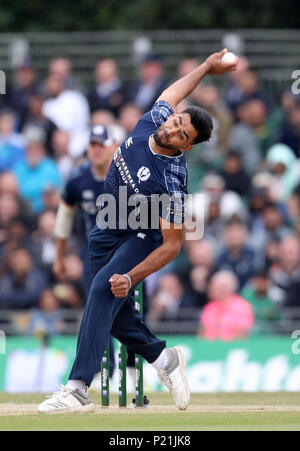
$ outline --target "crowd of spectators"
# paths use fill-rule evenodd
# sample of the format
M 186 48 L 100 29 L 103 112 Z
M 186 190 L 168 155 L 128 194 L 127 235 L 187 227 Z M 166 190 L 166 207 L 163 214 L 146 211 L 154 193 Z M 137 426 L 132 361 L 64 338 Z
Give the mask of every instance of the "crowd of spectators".
M 295 320 L 300 317 L 300 97 L 288 91 L 282 92 L 280 105 L 268 97 L 260 80 L 246 57 L 241 57 L 238 70 L 232 73 L 219 84 L 214 78 L 205 79 L 179 108 L 183 109 L 189 104 L 199 104 L 212 115 L 214 126 L 213 134 L 209 142 L 198 145 L 195 151 L 186 153 L 189 175 L 188 191 L 192 194 L 187 205 L 187 214 L 195 223 L 201 219 L 203 223 L 192 240 L 186 240 L 178 257 L 166 267 L 146 280 L 146 292 L 149 305 L 149 321 L 156 322 L 181 321 L 185 311 L 192 312 L 198 334 L 208 339 L 232 339 L 243 338 L 256 331 L 272 332 L 288 309 Z M 140 64 L 135 81 L 124 80 L 114 59 L 104 58 L 96 64 L 93 85 L 82 87 L 73 72 L 71 61 L 63 56 L 50 60 L 46 77 L 41 77 L 32 60 L 27 60 L 15 70 L 0 104 L 0 310 L 28 310 L 32 314 L 23 331 L 29 333 L 44 319 L 50 333 L 64 332 L 59 310 L 84 307 L 81 254 L 82 230 L 79 218 L 75 223 L 67 257 L 68 274 L 64 280 L 57 280 L 51 270 L 56 251 L 53 230 L 61 190 L 73 167 L 84 161 L 91 125 L 103 124 L 109 127 L 117 144 L 123 140 L 171 80 L 166 78 L 163 62 L 159 55 L 150 54 Z M 199 63 L 195 57 L 186 57 L 180 62 L 174 79 L 191 71 Z

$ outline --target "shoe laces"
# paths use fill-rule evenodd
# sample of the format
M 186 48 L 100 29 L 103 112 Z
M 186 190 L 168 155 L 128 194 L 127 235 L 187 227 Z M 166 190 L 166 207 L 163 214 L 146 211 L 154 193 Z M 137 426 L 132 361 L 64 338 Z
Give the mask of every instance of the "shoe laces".
M 161 383 L 164 382 L 169 390 L 171 389 L 172 385 L 172 381 L 169 374 L 166 370 L 162 369 L 161 371 L 160 369 L 159 379 Z
M 55 392 L 51 395 L 46 396 L 46 398 L 53 398 L 53 397 L 58 399 L 62 397 L 65 397 L 73 391 L 74 391 L 74 389 L 63 385 L 62 383 L 59 387 L 59 390 Z

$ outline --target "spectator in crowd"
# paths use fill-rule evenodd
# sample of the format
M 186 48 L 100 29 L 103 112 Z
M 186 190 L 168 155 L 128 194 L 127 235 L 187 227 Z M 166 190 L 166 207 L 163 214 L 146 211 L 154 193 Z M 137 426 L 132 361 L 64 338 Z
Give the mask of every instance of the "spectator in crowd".
M 38 141 L 34 141 L 27 144 L 26 160 L 18 163 L 14 166 L 13 170 L 18 180 L 21 195 L 30 202 L 32 208 L 35 213 L 40 213 L 43 209 L 43 202 L 42 195 L 44 190 L 51 185 L 58 188 L 61 186 L 61 179 L 55 162 L 51 159 L 47 157 L 44 145 Z
M 33 265 L 32 257 L 26 249 L 19 248 L 11 251 L 8 257 L 8 272 L 2 277 L 0 287 L 0 307 L 8 309 L 28 309 L 36 305 L 42 292 L 47 286 L 47 279 L 42 271 Z
M 69 254 L 64 257 L 65 272 L 64 276 L 64 280 L 59 282 L 55 284 L 53 290 L 56 297 L 59 301 L 62 307 L 67 308 L 78 308 L 83 306 L 83 302 L 84 296 L 82 284 L 82 277 L 83 273 L 82 266 L 82 262 L 79 256 L 75 254 Z
M 250 304 L 244 299 L 237 294 L 239 282 L 234 274 L 229 271 L 220 271 L 213 276 L 210 282 L 208 294 L 210 300 L 203 309 L 200 320 L 200 325 L 198 335 L 208 340 L 219 340 L 226 341 L 242 339 L 248 337 L 252 330 L 254 322 L 254 315 Z
M 43 269 L 44 272 L 47 273 L 49 280 L 52 274 L 52 266 L 56 256 L 56 249 L 54 233 L 54 229 L 56 217 L 56 213 L 52 210 L 46 210 L 39 216 L 38 221 L 38 227 L 36 231 L 32 234 L 32 239 L 36 250 L 37 258 L 37 264 L 39 268 Z
M 278 318 L 278 309 L 272 297 L 272 284 L 267 272 L 261 271 L 255 274 L 253 278 L 244 288 L 241 292 L 241 296 L 251 304 L 254 314 L 256 323 L 255 328 L 255 332 L 272 332 L 272 327 Z
M 248 58 L 243 55 L 239 55 L 239 63 L 236 71 L 229 74 L 230 81 L 225 93 L 224 94 L 225 101 L 230 110 L 234 113 L 237 106 L 240 102 L 243 96 L 241 88 L 241 83 L 242 85 L 244 74 L 250 69 L 250 64 Z
M 187 261 L 181 267 L 176 269 L 177 274 L 184 286 L 185 292 L 194 299 L 194 302 L 197 307 L 201 307 L 207 303 L 207 288 L 209 280 L 213 272 L 214 261 L 215 257 L 215 248 L 209 240 L 201 239 L 203 240 L 191 241 L 186 241 L 185 245 L 187 256 Z
M 150 110 L 153 104 L 168 84 L 164 76 L 164 68 L 160 56 L 156 54 L 149 54 L 144 59 L 139 69 L 139 81 L 133 86 L 132 93 L 132 101 L 144 112 Z
M 69 149 L 70 137 L 69 133 L 63 130 L 58 129 L 54 131 L 52 138 L 52 142 L 51 147 L 52 147 L 55 160 L 56 161 L 58 170 L 63 181 L 67 180 L 74 165 L 74 161 L 69 154 Z
M 258 99 L 244 101 L 239 107 L 237 113 L 240 121 L 234 125 L 229 140 L 230 148 L 240 153 L 243 163 L 243 165 L 248 174 L 251 175 L 258 169 L 263 160 L 264 150 L 261 140 L 262 138 L 261 134 L 263 129 L 265 134 L 265 123 L 267 115 L 266 107 L 263 101 Z
M 61 306 L 59 301 L 56 297 L 51 289 L 45 289 L 41 294 L 37 306 L 37 308 L 33 309 L 27 331 L 28 334 L 40 337 L 51 335 L 55 335 L 64 332 L 65 326 L 62 317 L 62 313 L 60 309 Z
M 15 163 L 24 159 L 24 155 L 25 141 L 23 136 L 15 131 L 16 124 L 16 120 L 15 115 L 12 111 L 7 110 L 3 110 L 0 113 L 0 171 L 4 171 L 11 170 Z
M 66 57 L 60 56 L 51 59 L 49 63 L 48 70 L 48 75 L 58 77 L 62 79 L 67 89 L 79 89 L 78 83 L 74 79 L 72 72 L 72 64 L 70 59 Z
M 18 205 L 18 209 L 16 217 L 21 221 L 28 227 L 33 228 L 36 222 L 36 219 L 29 202 L 20 196 L 19 191 L 18 182 L 16 177 L 14 173 L 8 171 L 0 173 L 0 196 L 6 196 L 9 198 L 14 198 Z M 9 222 L 5 219 L 6 226 L 9 230 Z M 5 209 L 4 207 L 3 214 L 3 220 L 6 215 Z
M 74 158 L 80 157 L 83 154 L 88 141 L 89 109 L 87 101 L 81 92 L 76 90 L 67 89 L 65 85 L 65 81 L 56 75 L 50 75 L 45 82 L 46 92 L 49 97 L 44 103 L 42 109 L 43 115 L 60 129 L 66 131 L 70 134 L 69 154 Z
M 179 62 L 177 73 L 177 79 L 179 79 L 185 76 L 197 67 L 200 63 L 198 59 L 196 57 L 192 56 L 188 56 Z M 187 106 L 188 108 L 189 104 L 197 103 L 197 102 L 194 97 L 194 94 L 196 90 L 194 90 L 187 99 L 183 100 L 178 106 L 178 111 L 183 111 Z
M 10 89 L 8 94 L 10 107 L 12 108 L 17 115 L 19 121 L 19 125 L 18 129 L 20 130 L 23 123 L 27 116 L 28 112 L 29 103 L 32 96 L 38 93 L 39 89 L 39 84 L 36 70 L 34 67 L 32 62 L 27 58 L 22 64 L 17 67 L 14 73 L 14 78 L 13 83 Z
M 270 170 L 272 171 L 273 177 L 269 186 L 269 197 L 275 202 L 282 203 L 286 202 L 294 190 L 300 179 L 300 166 L 292 150 L 284 144 L 279 143 L 272 146 L 269 150 L 266 157 L 266 162 L 269 166 Z
M 299 95 L 294 97 L 294 101 L 293 105 L 289 109 L 287 113 L 286 118 L 281 127 L 275 135 L 274 141 L 284 144 L 291 148 L 298 159 L 300 155 L 300 100 Z
M 249 69 L 249 64 L 248 60 L 242 57 L 243 58 L 239 58 L 239 64 L 240 68 L 234 76 L 233 74 L 231 79 L 234 84 L 231 89 L 229 89 L 227 96 L 227 101 L 230 108 L 234 114 L 236 114 L 238 107 L 243 103 L 247 101 L 258 100 L 263 102 L 267 110 L 269 110 L 271 106 L 270 101 L 262 90 L 260 81 L 256 73 Z
M 159 321 L 165 321 L 170 320 L 174 321 L 183 319 L 184 315 L 184 309 L 188 308 L 192 308 L 196 306 L 193 298 L 184 292 L 184 288 L 178 277 L 174 274 L 170 273 L 162 276 L 159 280 L 157 293 L 152 300 L 148 318 L 150 322 Z
M 231 112 L 227 108 L 222 102 L 220 91 L 216 84 L 211 83 L 207 84 L 199 85 L 193 94 L 193 102 L 199 105 L 209 112 L 212 118 L 214 127 L 211 138 L 205 145 L 202 152 L 207 154 L 205 158 L 206 159 L 214 160 L 216 158 L 220 158 L 224 152 L 228 149 L 229 138 L 233 123 Z
M 91 89 L 88 95 L 88 100 L 91 112 L 103 109 L 110 111 L 115 117 L 118 117 L 120 109 L 128 99 L 128 96 L 125 83 L 120 79 L 117 62 L 111 58 L 104 58 L 98 62 L 95 71 L 95 84 Z
M 241 289 L 250 280 L 254 273 L 254 251 L 247 245 L 248 233 L 246 226 L 240 220 L 232 219 L 226 226 L 224 233 L 224 238 L 225 248 L 218 257 L 215 263 L 215 267 L 216 271 L 225 270 L 229 270 L 233 272 L 238 279 L 238 288 Z
M 300 290 L 300 246 L 299 239 L 295 236 L 291 235 L 282 239 L 279 248 L 279 262 L 270 269 L 270 277 L 273 284 L 276 288 L 276 301 L 280 307 L 295 308 L 300 308 L 300 300 L 299 296 Z M 294 317 L 296 318 L 300 318 L 300 314 L 295 312 Z
M 44 210 L 51 210 L 56 212 L 58 208 L 59 205 L 60 195 L 61 190 L 57 188 L 52 185 L 50 185 L 44 188 L 42 195 L 42 199 Z
M 36 140 L 42 141 L 45 145 L 49 154 L 52 155 L 51 140 L 53 132 L 56 127 L 54 123 L 48 119 L 44 117 L 43 113 L 43 109 L 44 99 L 40 94 L 35 94 L 30 97 L 28 104 L 28 113 L 26 117 L 21 125 L 21 130 L 22 134 L 27 142 L 29 141 Z
M 129 135 L 134 128 L 141 117 L 143 113 L 141 109 L 136 105 L 133 103 L 126 103 L 122 108 L 120 112 L 120 116 L 118 122 L 125 131 L 126 136 Z
M 245 221 L 247 217 L 247 211 L 239 195 L 232 191 L 225 191 L 225 180 L 219 175 L 210 171 L 202 180 L 202 191 L 196 193 L 188 199 L 187 206 L 187 214 L 194 219 L 199 218 L 202 222 L 204 213 L 204 237 L 213 239 L 218 242 L 223 231 L 224 223 L 233 217 L 243 218 Z M 201 231 L 202 233 L 202 227 L 200 227 Z
M 248 197 L 250 189 L 251 181 L 249 177 L 242 167 L 242 163 L 240 155 L 237 152 L 231 151 L 226 156 L 223 168 L 221 175 L 225 182 L 225 187 L 226 191 L 231 191 L 236 192 L 239 196 L 244 197 Z
M 263 208 L 262 215 L 262 224 L 254 229 L 252 229 L 251 236 L 249 241 L 256 254 L 255 260 L 256 264 L 256 267 L 262 268 L 266 266 L 267 251 L 267 247 L 270 242 L 277 242 L 291 233 L 291 229 L 284 225 L 284 220 L 282 212 L 276 204 L 272 202 L 267 202 Z
M 267 188 L 257 188 L 252 185 L 250 193 L 249 203 L 248 207 L 249 211 L 249 215 L 250 229 L 254 237 L 257 229 L 259 232 L 263 227 L 263 216 L 262 218 L 264 208 L 269 201 L 268 196 Z

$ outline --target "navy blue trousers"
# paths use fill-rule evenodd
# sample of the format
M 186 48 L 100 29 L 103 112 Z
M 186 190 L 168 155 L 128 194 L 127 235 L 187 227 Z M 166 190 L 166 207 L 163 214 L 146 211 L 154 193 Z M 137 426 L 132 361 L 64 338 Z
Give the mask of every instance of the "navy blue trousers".
M 89 243 L 89 253 L 91 269 L 93 279 L 79 333 L 77 347 L 77 354 L 69 378 L 83 380 L 89 387 L 95 375 L 99 370 L 101 359 L 108 343 L 110 334 L 126 345 L 129 350 L 140 355 L 150 363 L 155 361 L 166 345 L 166 341 L 156 338 L 144 323 L 141 316 L 133 306 L 134 286 L 130 291 L 127 297 L 117 298 L 113 295 L 109 281 L 110 277 L 115 273 L 122 274 L 129 271 L 148 256 L 156 247 L 147 235 L 144 239 L 139 237 L 137 233 L 130 232 L 125 236 L 114 231 L 103 231 L 97 230 L 97 233 L 91 233 Z
M 85 295 L 85 299 L 87 300 L 93 279 L 90 262 L 90 257 L 89 257 L 87 244 L 82 248 L 83 271 L 83 286 Z M 109 377 L 112 378 L 114 373 L 116 364 L 114 354 L 114 346 L 112 337 L 110 335 L 109 340 Z M 132 356 L 130 361 L 132 363 Z M 134 361 L 134 356 L 133 359 Z

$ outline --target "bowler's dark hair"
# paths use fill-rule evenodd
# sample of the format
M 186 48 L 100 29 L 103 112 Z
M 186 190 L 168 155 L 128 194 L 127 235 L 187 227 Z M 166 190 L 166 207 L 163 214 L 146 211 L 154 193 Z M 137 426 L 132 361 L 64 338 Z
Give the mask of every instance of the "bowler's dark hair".
M 197 137 L 194 139 L 193 144 L 197 144 L 209 140 L 213 129 L 213 125 L 212 120 L 209 114 L 202 108 L 198 106 L 191 106 L 187 108 L 181 113 L 188 113 L 190 116 L 192 125 L 198 133 Z

